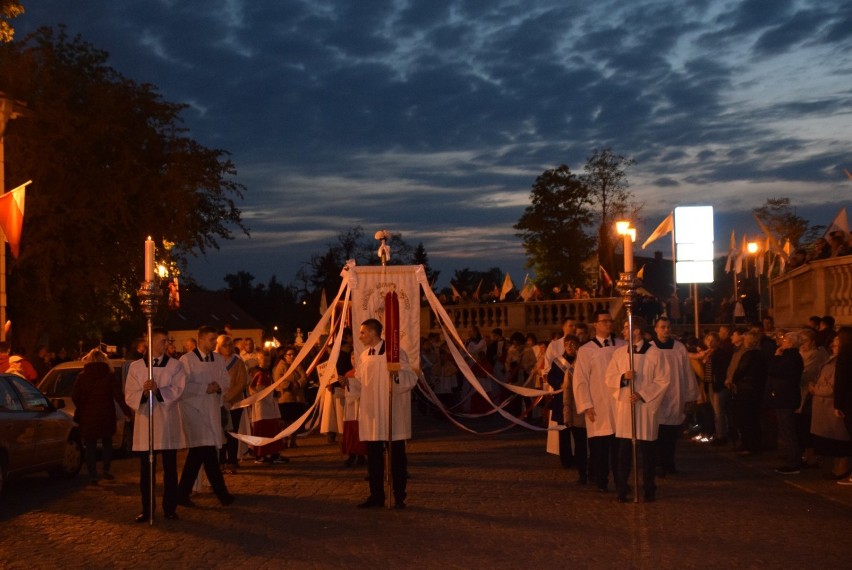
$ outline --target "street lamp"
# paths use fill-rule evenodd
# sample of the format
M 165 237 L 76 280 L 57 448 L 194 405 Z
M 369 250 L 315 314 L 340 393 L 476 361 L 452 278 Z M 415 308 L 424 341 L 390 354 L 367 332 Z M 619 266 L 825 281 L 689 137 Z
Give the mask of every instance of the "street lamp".
M 633 401 L 635 390 L 635 378 L 633 332 L 633 307 L 636 291 L 640 284 L 633 270 L 633 243 L 636 237 L 636 229 L 631 227 L 630 221 L 617 221 L 616 226 L 616 232 L 623 236 L 624 252 L 624 270 L 620 275 L 617 288 L 623 295 L 628 321 L 628 350 L 630 375 L 631 379 L 629 383 L 631 398 L 631 430 L 632 458 L 634 477 L 634 490 L 639 488 L 637 453 L 636 420 L 636 405 Z M 634 502 L 638 502 L 638 490 L 634 495 Z
M 757 316 L 759 322 L 762 318 L 762 293 L 760 269 L 758 266 L 758 262 L 757 255 L 760 249 L 759 243 L 753 241 L 747 243 L 747 251 L 749 255 L 754 256 L 755 272 L 757 275 L 757 287 L 758 301 L 757 306 L 758 314 Z

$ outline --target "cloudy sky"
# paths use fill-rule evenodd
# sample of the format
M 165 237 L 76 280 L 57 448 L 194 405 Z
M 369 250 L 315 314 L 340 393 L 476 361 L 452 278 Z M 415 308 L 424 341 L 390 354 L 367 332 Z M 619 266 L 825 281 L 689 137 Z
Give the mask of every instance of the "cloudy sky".
M 312 253 L 320 253 L 341 233 L 361 224 L 369 235 L 384 227 L 400 233 L 411 244 L 423 242 L 444 286 L 454 269 L 502 267 L 517 283 L 523 279 L 524 252 L 512 226 L 529 203 L 530 186 L 541 171 L 565 163 L 578 173 L 592 149 L 608 147 L 637 161 L 629 172 L 630 188 L 645 206 L 638 234 L 641 242 L 674 206 L 703 204 L 715 206 L 717 251 L 726 250 L 730 231 L 758 233 L 749 212 L 770 197 L 787 196 L 812 223 L 828 223 L 852 195 L 843 167 L 852 169 L 852 1 L 846 0 L 298 0 L 109 0 L 23 0 L 27 13 L 14 21 L 19 39 L 38 26 L 61 24 L 112 55 L 110 64 L 130 79 L 156 84 L 168 101 L 188 103 L 184 120 L 199 143 L 231 152 L 247 194 L 241 208 L 252 237 L 241 236 L 191 264 L 188 271 L 208 287 L 222 287 L 224 274 L 246 269 L 264 283 L 272 274 L 287 283 Z M 668 240 L 659 245 L 669 255 Z

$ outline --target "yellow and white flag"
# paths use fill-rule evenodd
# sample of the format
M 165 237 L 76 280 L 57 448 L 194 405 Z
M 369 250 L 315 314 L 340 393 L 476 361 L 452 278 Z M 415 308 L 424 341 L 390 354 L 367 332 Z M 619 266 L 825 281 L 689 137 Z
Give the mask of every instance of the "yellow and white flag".
M 645 249 L 650 244 L 661 237 L 673 231 L 674 227 L 674 223 L 673 212 L 670 212 L 669 214 L 660 224 L 643 244 L 641 249 Z
M 512 281 L 509 273 L 507 272 L 504 279 L 500 293 L 499 299 L 502 301 L 506 299 L 507 294 L 514 289 L 514 285 Z

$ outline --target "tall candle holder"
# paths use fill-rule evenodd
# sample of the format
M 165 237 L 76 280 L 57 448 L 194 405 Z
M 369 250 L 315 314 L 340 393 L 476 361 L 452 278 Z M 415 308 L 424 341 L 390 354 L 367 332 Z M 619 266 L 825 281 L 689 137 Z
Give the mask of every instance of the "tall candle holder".
M 160 288 L 155 280 L 142 281 L 137 293 L 142 310 L 147 320 L 147 334 L 148 344 L 146 357 L 148 366 L 148 380 L 153 382 L 153 344 L 152 340 L 153 318 L 159 305 L 161 293 Z M 152 388 L 148 392 L 148 444 L 149 474 L 149 524 L 153 526 L 154 522 L 155 488 L 154 465 L 154 402 L 155 396 Z
M 634 345 L 633 338 L 633 309 L 636 298 L 637 289 L 641 286 L 641 281 L 633 270 L 632 244 L 636 234 L 636 230 L 630 227 L 630 222 L 616 222 L 617 233 L 624 237 L 624 267 L 625 271 L 620 273 L 616 288 L 621 293 L 626 311 L 628 324 L 628 347 L 629 367 L 631 378 L 629 383 L 631 399 L 631 431 L 632 459 L 634 479 L 634 502 L 638 503 L 639 478 L 638 474 L 639 466 L 637 461 L 636 412 L 636 405 L 634 401 L 635 387 Z

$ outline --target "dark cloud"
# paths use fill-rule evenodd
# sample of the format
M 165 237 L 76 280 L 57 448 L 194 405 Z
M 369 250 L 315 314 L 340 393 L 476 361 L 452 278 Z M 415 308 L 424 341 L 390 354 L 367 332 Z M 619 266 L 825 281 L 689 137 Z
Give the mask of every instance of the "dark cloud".
M 354 225 L 397 224 L 457 267 L 476 264 L 465 252 L 476 251 L 489 267 L 498 259 L 518 274 L 524 259 L 511 227 L 523 211 L 532 182 L 544 170 L 565 162 L 577 173 L 592 149 L 609 146 L 638 162 L 630 172 L 631 187 L 649 211 L 711 196 L 727 211 L 753 207 L 763 201 L 761 184 L 784 180 L 819 189 L 846 159 L 839 152 L 852 125 L 846 59 L 852 35 L 852 2 L 828 0 L 660 1 L 498 0 L 434 0 L 407 3 L 286 0 L 275 2 L 135 2 L 127 0 L 87 4 L 46 0 L 31 3 L 18 25 L 19 32 L 61 23 L 111 54 L 111 64 L 128 78 L 157 85 L 167 100 L 188 103 L 186 123 L 200 143 L 230 150 L 248 192 L 244 208 L 256 237 L 223 245 L 223 253 L 189 266 L 205 280 L 219 286 L 220 276 L 243 265 L 257 275 L 278 272 L 284 281 L 314 252 Z M 467 228 L 489 235 L 464 246 L 457 234 Z M 818 83 L 812 91 L 797 78 Z

